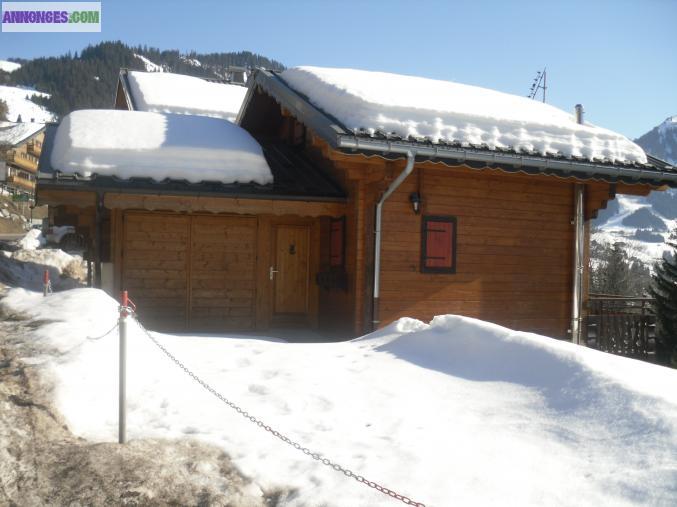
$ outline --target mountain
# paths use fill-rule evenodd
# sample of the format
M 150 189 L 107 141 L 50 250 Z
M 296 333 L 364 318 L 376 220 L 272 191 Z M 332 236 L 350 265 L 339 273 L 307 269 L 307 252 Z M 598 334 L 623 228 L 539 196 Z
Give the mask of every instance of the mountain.
M 86 48 L 79 53 L 69 54 L 58 57 L 38 58 L 31 60 L 15 60 L 20 66 L 3 64 L 0 68 L 0 85 L 34 89 L 49 96 L 35 96 L 30 99 L 60 117 L 73 110 L 87 108 L 112 108 L 116 85 L 120 68 L 140 70 L 173 72 L 217 79 L 226 78 L 228 66 L 261 67 L 280 70 L 285 67 L 279 62 L 248 51 L 201 54 L 197 53 L 182 54 L 176 50 L 162 50 L 145 46 L 132 47 L 118 41 L 105 42 Z M 0 99 L 4 98 L 0 92 Z
M 602 210 L 593 222 L 592 240 L 598 243 L 613 244 L 617 242 L 624 243 L 629 256 L 637 258 L 648 265 L 652 265 L 654 261 L 662 256 L 664 251 L 670 250 L 664 243 L 677 225 L 677 190 L 653 191 L 647 197 L 629 196 L 620 196 L 609 202 L 606 210 Z M 677 116 L 671 116 L 655 128 L 635 140 L 647 153 L 677 166 Z

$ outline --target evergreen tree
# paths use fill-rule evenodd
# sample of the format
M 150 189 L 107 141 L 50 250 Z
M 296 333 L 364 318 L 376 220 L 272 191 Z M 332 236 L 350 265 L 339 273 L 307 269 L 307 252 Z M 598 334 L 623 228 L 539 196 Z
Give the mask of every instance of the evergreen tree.
M 5 101 L 0 99 L 0 121 L 7 121 L 8 110 L 8 106 L 6 102 Z
M 650 292 L 655 300 L 654 305 L 657 321 L 656 333 L 657 337 L 657 344 L 656 348 L 657 360 L 663 364 L 677 367 L 677 255 L 677 229 L 671 235 L 667 243 L 673 250 L 671 255 L 664 255 L 663 259 L 655 264 L 655 272 Z

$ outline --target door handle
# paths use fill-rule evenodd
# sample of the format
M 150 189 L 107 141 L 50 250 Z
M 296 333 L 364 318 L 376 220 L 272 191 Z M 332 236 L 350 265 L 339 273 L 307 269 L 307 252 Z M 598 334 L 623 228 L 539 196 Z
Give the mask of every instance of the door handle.
M 278 273 L 278 270 L 276 270 L 272 267 L 274 266 L 270 266 L 269 271 L 269 276 L 271 281 L 273 281 L 275 272 L 276 273 Z

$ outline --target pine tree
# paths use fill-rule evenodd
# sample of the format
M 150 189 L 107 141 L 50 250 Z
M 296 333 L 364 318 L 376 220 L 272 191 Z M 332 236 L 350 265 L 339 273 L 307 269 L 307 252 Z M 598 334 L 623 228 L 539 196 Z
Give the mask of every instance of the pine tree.
M 7 120 L 8 108 L 7 103 L 3 100 L 0 99 L 0 121 L 5 121 Z
M 677 367 L 677 237 L 677 229 L 671 235 L 667 243 L 673 250 L 670 255 L 664 255 L 662 260 L 655 264 L 655 273 L 652 277 L 653 281 L 650 291 L 654 299 L 654 306 L 657 322 L 656 328 L 657 340 L 656 353 L 658 362 Z

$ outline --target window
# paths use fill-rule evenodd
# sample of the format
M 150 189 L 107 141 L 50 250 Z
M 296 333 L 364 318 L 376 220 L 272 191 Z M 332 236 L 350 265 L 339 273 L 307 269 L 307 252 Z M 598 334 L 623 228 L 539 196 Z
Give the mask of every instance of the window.
M 425 273 L 456 273 L 456 238 L 457 222 L 456 217 L 450 216 L 424 216 L 422 223 L 421 271 Z
M 331 220 L 330 235 L 330 266 L 333 268 L 343 268 L 345 264 L 345 217 Z

